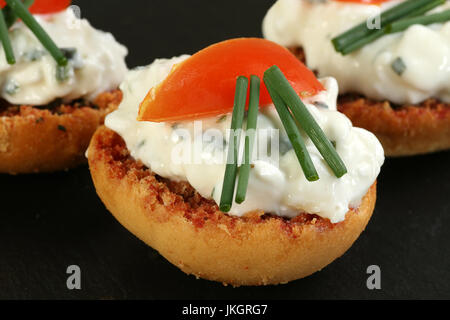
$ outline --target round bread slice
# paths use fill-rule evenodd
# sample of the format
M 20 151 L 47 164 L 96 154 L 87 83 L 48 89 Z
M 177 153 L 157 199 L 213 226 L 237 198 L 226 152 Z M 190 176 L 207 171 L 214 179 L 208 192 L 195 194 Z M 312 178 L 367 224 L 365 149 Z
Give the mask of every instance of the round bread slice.
M 344 94 L 339 97 L 338 102 L 338 110 L 346 115 L 353 122 L 354 126 L 363 128 L 368 130 L 375 134 L 382 144 L 386 155 L 394 157 L 399 156 L 406 156 L 430 153 L 450 149 L 450 104 L 443 103 L 435 99 L 429 99 L 417 105 L 408 104 L 400 105 L 396 105 L 388 101 L 376 101 L 357 94 Z M 289 48 L 302 62 L 306 61 L 304 51 L 300 48 Z
M 0 105 L 0 173 L 18 174 L 29 173 L 50 172 L 69 169 L 86 162 L 84 154 L 95 131 L 103 122 L 106 115 L 117 108 L 122 98 L 121 90 L 100 94 L 92 104 L 87 105 L 81 102 L 74 102 L 70 104 L 64 104 L 43 108 L 28 106 L 11 106 L 2 101 Z
M 321 269 L 343 254 L 354 242 L 366 226 L 372 214 L 376 199 L 376 184 L 373 185 L 365 196 L 359 208 L 350 209 L 344 222 L 333 224 L 328 220 L 309 214 L 301 214 L 293 219 L 286 219 L 261 212 L 255 212 L 244 217 L 236 217 L 220 212 L 214 201 L 203 198 L 186 182 L 175 182 L 159 177 L 141 163 L 131 157 L 122 138 L 111 130 L 101 126 L 93 137 L 88 152 L 90 170 L 98 194 L 106 206 L 119 222 L 140 239 L 155 249 L 168 260 L 187 274 L 236 286 L 245 285 L 264 285 L 284 283 L 307 276 Z

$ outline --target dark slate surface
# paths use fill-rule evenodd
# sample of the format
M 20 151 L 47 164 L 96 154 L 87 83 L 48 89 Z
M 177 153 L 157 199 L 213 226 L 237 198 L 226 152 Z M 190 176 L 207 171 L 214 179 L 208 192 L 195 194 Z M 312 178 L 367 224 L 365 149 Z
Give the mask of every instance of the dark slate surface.
M 353 247 L 341 258 L 320 272 L 308 278 L 280 286 L 253 288 L 231 288 L 185 275 L 138 240 L 113 219 L 96 196 L 87 167 L 56 174 L 24 176 L 0 176 L 0 192 L 2 203 L 0 214 L 0 298 L 53 299 L 88 299 L 237 298 L 260 299 L 409 298 L 450 298 L 450 261 L 449 252 L 450 234 L 447 229 L 450 224 L 450 172 L 449 168 L 450 152 L 411 158 L 387 160 L 379 180 L 379 198 L 374 216 L 367 229 Z M 94 26 L 113 32 L 120 41 L 130 48 L 128 63 L 132 66 L 148 64 L 155 58 L 194 52 L 211 43 L 238 36 L 260 36 L 260 22 L 273 1 L 145 1 L 79 0 L 73 2 L 81 7 L 82 15 L 90 20 Z M 66 267 L 74 264 L 80 266 L 82 271 L 82 291 L 69 291 L 66 287 Z M 382 290 L 371 291 L 366 288 L 366 267 L 374 264 L 380 266 L 382 274 Z

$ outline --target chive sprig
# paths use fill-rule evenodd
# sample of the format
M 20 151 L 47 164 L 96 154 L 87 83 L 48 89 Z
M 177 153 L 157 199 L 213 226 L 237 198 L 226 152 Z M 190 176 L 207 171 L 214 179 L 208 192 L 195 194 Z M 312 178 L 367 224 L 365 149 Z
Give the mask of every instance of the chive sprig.
M 366 21 L 352 28 L 338 36 L 332 39 L 332 43 L 336 51 L 344 55 L 346 55 L 359 49 L 389 33 L 394 33 L 388 30 L 395 30 L 391 25 L 398 21 L 420 17 L 427 12 L 436 7 L 445 3 L 447 0 L 408 0 L 383 12 L 380 17 L 381 23 L 381 29 L 368 29 Z M 430 23 L 440 22 L 449 20 L 442 20 L 445 15 L 429 20 L 427 19 L 410 20 L 409 23 L 402 23 L 395 28 L 400 31 L 404 30 L 414 23 L 420 23 L 423 21 Z M 399 28 L 400 25 L 403 29 Z
M 263 79 L 294 150 L 307 181 L 317 181 L 319 177 L 303 138 L 301 128 L 306 133 L 336 176 L 340 178 L 348 172 L 345 165 L 336 151 L 335 147 L 322 130 L 282 72 L 277 66 L 273 66 L 265 71 Z M 256 138 L 256 133 L 260 91 L 260 79 L 256 76 L 251 76 L 249 105 L 246 129 L 245 144 L 243 158 L 238 175 L 238 158 L 239 146 L 243 123 L 247 96 L 248 78 L 241 76 L 237 78 L 228 149 L 227 160 L 219 207 L 221 211 L 227 212 L 231 211 L 237 176 L 239 176 L 237 187 L 235 202 L 239 204 L 245 201 L 250 175 L 253 145 Z
M 241 76 L 237 78 L 236 84 L 234 105 L 233 109 L 229 142 L 229 146 L 225 173 L 220 203 L 220 210 L 224 212 L 229 212 L 231 209 L 235 188 L 237 169 L 237 163 L 240 139 L 240 134 L 242 130 L 247 95 L 248 81 L 246 77 Z
M 26 6 L 19 0 L 5 0 L 8 5 L 14 12 L 33 33 L 52 56 L 55 60 L 59 66 L 67 66 L 68 60 L 61 50 L 57 46 L 47 33 L 39 24 L 36 20 L 28 10 Z
M 276 89 L 268 79 L 265 73 L 264 81 L 280 118 L 293 147 L 300 164 L 307 180 L 310 181 L 317 181 L 319 177 L 305 144 L 303 138 L 295 121 L 288 108 L 280 95 L 278 94 Z
M 405 30 L 411 26 L 416 24 L 427 25 L 437 23 L 445 22 L 450 20 L 450 9 L 449 9 L 442 12 L 434 14 L 403 19 L 393 23 L 386 28 L 386 33 L 395 33 L 400 32 Z
M 18 18 L 14 11 L 13 11 L 9 5 L 7 5 L 3 9 L 7 26 L 9 29 L 18 19 Z M 31 7 L 31 6 L 34 2 L 34 0 L 22 0 L 23 4 L 27 9 Z
M 8 64 L 15 64 L 15 61 L 16 62 L 14 53 L 8 33 L 8 30 L 4 15 L 2 10 L 0 10 L 0 38 L 6 58 Z
M 309 137 L 338 179 L 347 173 L 345 165 L 330 141 L 315 120 L 289 82 L 281 71 L 277 66 L 273 66 L 266 71 L 264 75 L 264 80 L 267 86 L 277 92 L 284 101 L 290 108 L 295 119 Z M 272 99 L 274 98 L 271 94 Z
M 250 78 L 250 94 L 246 130 L 244 152 L 242 164 L 239 169 L 239 177 L 235 201 L 236 203 L 240 204 L 244 202 L 246 197 L 251 167 L 251 162 L 250 164 L 256 134 L 257 122 L 259 105 L 260 91 L 260 81 L 259 77 L 252 75 Z

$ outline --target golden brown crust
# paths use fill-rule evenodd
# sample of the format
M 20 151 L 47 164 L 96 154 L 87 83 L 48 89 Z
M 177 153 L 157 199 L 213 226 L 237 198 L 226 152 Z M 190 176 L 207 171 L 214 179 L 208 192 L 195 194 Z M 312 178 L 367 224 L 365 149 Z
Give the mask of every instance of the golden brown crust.
M 429 99 L 418 105 L 403 105 L 398 108 L 393 108 L 391 103 L 387 102 L 378 102 L 366 98 L 348 95 L 345 95 L 339 98 L 339 105 L 338 109 L 349 117 L 355 126 L 364 128 L 374 133 L 378 138 L 384 147 L 386 155 L 391 156 L 405 156 L 423 154 L 450 149 L 450 105 L 438 101 L 434 99 Z
M 237 286 L 242 285 L 263 285 L 284 283 L 307 276 L 321 269 L 343 254 L 353 243 L 364 229 L 372 214 L 376 198 L 376 184 L 372 186 L 358 209 L 349 211 L 344 222 L 333 225 L 327 220 L 314 215 L 304 214 L 291 220 L 260 213 L 256 213 L 240 218 L 230 216 L 219 211 L 214 201 L 203 199 L 189 184 L 170 182 L 155 175 L 143 165 L 131 158 L 122 138 L 108 128 L 102 127 L 97 130 L 88 149 L 90 170 L 98 194 L 106 206 L 123 225 L 140 239 L 157 250 L 172 263 L 185 272 L 203 278 Z
M 353 94 L 347 94 L 339 96 L 338 105 L 338 109 L 349 117 L 355 126 L 367 129 L 375 134 L 381 142 L 385 150 L 386 156 L 405 156 L 429 153 L 444 150 L 450 149 L 450 104 L 443 103 L 435 99 L 429 99 L 417 105 L 412 105 L 408 104 L 397 106 L 387 101 L 377 101 Z M 290 49 L 301 61 L 305 62 L 305 56 L 302 48 L 292 48 Z
M 98 96 L 93 105 L 74 103 L 70 105 L 63 104 L 51 109 L 44 109 L 28 106 L 10 106 L 6 105 L 0 107 L 0 173 L 8 173 L 12 174 L 27 173 L 50 172 L 72 168 L 82 163 L 86 162 L 84 153 L 95 130 L 102 124 L 106 115 L 117 107 L 123 97 L 121 91 L 117 91 L 103 93 Z

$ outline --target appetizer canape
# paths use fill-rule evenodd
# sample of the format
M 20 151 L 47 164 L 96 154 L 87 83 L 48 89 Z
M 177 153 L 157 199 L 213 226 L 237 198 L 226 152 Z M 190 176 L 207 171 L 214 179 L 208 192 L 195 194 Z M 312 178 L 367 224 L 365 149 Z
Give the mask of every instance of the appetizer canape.
M 125 61 L 127 49 L 116 41 L 111 34 L 94 29 L 87 20 L 77 18 L 72 9 L 68 7 L 70 1 L 57 1 L 43 0 L 29 1 L 7 0 L 0 2 L 0 38 L 1 42 L 0 55 L 0 173 L 16 174 L 58 171 L 71 168 L 86 161 L 84 154 L 95 130 L 103 123 L 105 115 L 116 108 L 121 99 L 121 93 L 118 87 L 128 71 Z
M 106 206 L 125 227 L 186 273 L 236 286 L 278 284 L 305 277 L 323 268 L 346 251 L 363 231 L 373 212 L 376 196 L 376 179 L 384 159 L 383 149 L 374 135 L 362 129 L 354 128 L 345 115 L 336 111 L 337 83 L 332 77 L 320 80 L 284 47 L 264 39 L 243 38 L 230 40 L 213 45 L 193 55 L 157 60 L 147 67 L 131 71 L 122 85 L 123 99 L 118 109 L 106 117 L 105 125 L 95 133 L 88 150 L 89 165 L 97 192 Z
M 372 0 L 332 0 L 326 1 L 278 0 L 269 11 L 263 22 L 263 32 L 265 37 L 289 48 L 319 76 L 331 76 L 337 79 L 341 94 L 338 100 L 338 109 L 349 117 L 355 125 L 369 130 L 379 138 L 388 156 L 402 156 L 420 154 L 450 149 L 450 0 L 410 0 L 406 1 Z

